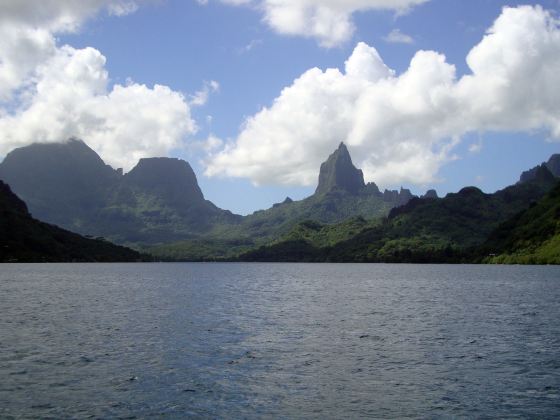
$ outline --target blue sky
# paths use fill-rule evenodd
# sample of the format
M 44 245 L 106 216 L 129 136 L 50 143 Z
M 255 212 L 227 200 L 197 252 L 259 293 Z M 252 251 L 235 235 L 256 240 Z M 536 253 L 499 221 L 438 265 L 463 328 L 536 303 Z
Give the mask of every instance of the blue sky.
M 211 0 L 204 4 L 194 0 L 166 0 L 142 2 L 115 2 L 120 5 L 134 5 L 129 10 L 109 13 L 103 7 L 112 7 L 110 0 L 98 0 L 89 14 L 73 10 L 77 27 L 67 29 L 54 22 L 52 15 L 40 22 L 55 36 L 55 49 L 69 44 L 74 50 L 68 56 L 91 46 L 107 60 L 100 64 L 107 74 L 107 92 L 115 85 L 138 87 L 138 95 L 143 94 L 140 86 L 145 85 L 150 95 L 155 84 L 169 87 L 164 94 L 172 102 L 170 114 L 189 118 L 191 125 L 172 135 L 180 138 L 152 149 L 146 144 L 135 156 L 143 156 L 151 152 L 184 158 L 193 166 L 205 196 L 219 206 L 243 214 L 268 207 L 288 196 L 299 200 L 314 191 L 308 180 L 318 173 L 318 162 L 325 160 L 335 140 L 307 148 L 288 143 L 277 150 L 287 150 L 275 156 L 274 141 L 269 149 L 251 148 L 266 129 L 267 122 L 289 118 L 272 104 L 284 89 L 294 85 L 294 81 L 314 67 L 321 69 L 337 68 L 344 72 L 345 64 L 360 41 L 376 49 L 384 64 L 395 72 L 396 77 L 407 71 L 411 60 L 420 49 L 445 54 L 447 64 L 456 66 L 456 79 L 472 73 L 465 60 L 469 51 L 478 44 L 506 6 L 516 7 L 521 4 L 539 5 L 553 17 L 560 7 L 558 0 L 523 3 L 494 0 L 433 0 L 412 6 L 405 12 L 393 10 L 372 10 L 347 13 L 355 31 L 344 39 L 325 47 L 325 39 L 311 33 L 288 34 L 266 21 L 266 12 L 253 5 L 233 5 Z M 499 123 L 486 120 L 479 129 L 462 131 L 444 158 L 435 163 L 434 156 L 426 156 L 426 168 L 414 168 L 418 175 L 391 174 L 398 163 L 379 172 L 372 168 L 365 174 L 380 174 L 382 182 L 369 178 L 385 187 L 396 188 L 401 185 L 421 194 L 428 188 L 436 188 L 440 194 L 457 190 L 466 185 L 476 185 L 489 193 L 516 181 L 521 171 L 538 164 L 560 149 L 550 127 L 545 125 L 519 129 L 513 120 L 509 126 L 501 115 Z M 243 160 L 235 170 L 222 167 L 252 153 L 264 155 L 254 172 L 244 172 Z M 361 159 L 360 153 L 368 154 L 372 167 L 380 163 L 374 147 L 356 145 L 349 148 L 357 164 Z M 127 148 L 115 149 L 96 142 L 93 146 L 107 161 L 112 152 L 117 162 L 119 153 L 127 153 Z M 225 143 L 236 149 L 214 166 L 213 176 L 209 176 L 208 161 L 223 150 Z M 2 102 L 6 112 L 25 108 L 25 100 L 13 95 Z M 275 174 L 293 167 L 300 176 L 275 182 Z M 291 150 L 305 155 L 286 165 L 277 164 Z M 188 115 L 178 109 L 174 93 L 180 94 L 188 104 Z M 205 87 L 209 97 L 194 105 L 193 95 Z M 248 118 L 258 118 L 258 128 L 248 130 L 245 124 Z M 435 148 L 444 147 L 453 141 L 448 139 L 430 143 Z M 254 117 L 264 108 L 271 110 L 269 118 Z M 220 143 L 212 150 L 208 142 L 210 136 Z M 246 139 L 243 147 L 238 145 L 242 132 Z M 361 51 L 370 59 L 371 51 L 365 48 Z M 292 134 L 306 142 L 297 129 Z M 220 85 L 215 89 L 209 85 L 213 80 Z M 499 130 L 487 129 L 494 124 L 499 124 Z M 138 136 L 144 125 L 130 135 Z M 294 99 L 286 96 L 287 107 Z M 305 166 L 302 161 L 311 162 L 314 166 Z M 133 106 L 134 100 L 121 106 Z M 45 141 L 55 141 L 46 134 Z M 410 158 L 405 165 L 414 166 Z M 93 108 L 101 106 L 95 101 Z

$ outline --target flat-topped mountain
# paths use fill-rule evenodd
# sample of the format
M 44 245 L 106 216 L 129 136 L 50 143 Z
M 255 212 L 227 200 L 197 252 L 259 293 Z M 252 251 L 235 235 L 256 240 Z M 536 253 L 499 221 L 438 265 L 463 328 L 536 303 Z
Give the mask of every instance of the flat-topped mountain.
M 325 223 L 333 223 L 357 216 L 372 218 L 384 215 L 393 207 L 405 204 L 413 197 L 409 190 L 380 192 L 375 183 L 365 184 L 362 171 L 354 166 L 347 147 L 342 143 L 321 166 L 317 190 L 313 196 L 301 201 L 286 200 L 270 209 L 256 212 L 248 217 L 237 216 L 205 200 L 194 172 L 187 162 L 173 158 L 143 158 L 129 173 L 125 174 L 106 165 L 100 157 L 81 140 L 71 139 L 65 143 L 35 144 L 13 150 L 0 165 L 0 178 L 7 182 L 28 204 L 31 212 L 40 219 L 82 234 L 107 237 L 119 243 L 130 244 L 145 244 L 166 243 L 203 237 L 232 239 L 242 238 L 243 242 L 264 240 L 284 232 L 302 220 L 313 219 Z
M 27 203 L 32 214 L 42 220 L 76 231 L 95 215 L 96 211 L 105 204 L 108 198 L 108 192 L 119 180 L 119 174 L 103 162 L 99 156 L 82 141 L 71 138 L 68 142 L 57 144 L 36 144 L 16 149 L 9 153 L 0 165 L 0 179 L 9 184 L 13 191 Z
M 199 187 L 196 176 L 190 165 L 186 161 L 174 158 L 142 158 L 138 163 L 131 171 L 124 176 L 124 182 L 128 185 L 136 187 L 155 194 L 172 202 L 188 206 L 205 200 L 202 192 Z
M 0 178 L 10 185 L 14 191 L 26 201 L 32 214 L 39 219 L 82 234 L 107 237 L 119 243 L 146 243 L 163 242 L 183 239 L 208 230 L 217 223 L 236 221 L 236 217 L 228 211 L 221 210 L 204 198 L 192 169 L 188 163 L 179 159 L 165 158 L 142 159 L 135 168 L 125 175 L 105 164 L 101 158 L 81 140 L 71 139 L 64 143 L 35 144 L 17 149 L 9 153 L 0 165 Z
M 342 142 L 321 166 L 316 192 L 308 198 L 298 201 L 294 201 L 288 198 L 266 210 L 259 210 L 248 216 L 242 218 L 239 223 L 218 225 L 202 238 L 175 244 L 167 245 L 150 250 L 161 256 L 171 256 L 181 259 L 229 258 L 239 253 L 275 240 L 286 235 L 298 225 L 310 222 L 328 225 L 340 223 L 350 219 L 374 219 L 387 215 L 392 208 L 406 204 L 414 197 L 408 189 L 380 191 L 375 182 L 365 184 L 362 171 L 356 168 L 353 163 L 347 148 Z
M 288 251 L 289 259 L 314 259 L 350 261 L 405 261 L 450 260 L 456 256 L 456 251 L 481 244 L 493 229 L 537 200 L 556 184 L 559 155 L 554 155 L 546 162 L 523 174 L 522 182 L 492 194 L 486 194 L 474 187 L 464 188 L 458 192 L 439 199 L 435 190 L 430 190 L 421 198 L 414 197 L 408 189 L 380 191 L 375 183 L 364 184 L 363 172 L 354 166 L 347 147 L 342 143 L 321 166 L 316 192 L 305 200 L 295 201 L 288 198 L 268 209 L 243 217 L 221 209 L 205 199 L 193 170 L 187 162 L 173 158 L 143 158 L 127 175 L 106 165 L 96 153 L 80 140 L 73 139 L 63 144 L 37 144 L 14 150 L 0 164 L 0 178 L 12 184 L 13 190 L 28 201 L 31 213 L 38 218 L 83 234 L 102 236 L 119 243 L 148 247 L 162 257 L 171 256 L 182 259 L 228 258 L 273 242 L 272 248 L 265 248 L 265 254 L 274 260 L 274 253 Z M 26 211 L 16 199 L 10 206 Z M 263 256 L 258 252 L 252 256 L 258 259 Z M 382 224 L 380 217 L 389 216 Z

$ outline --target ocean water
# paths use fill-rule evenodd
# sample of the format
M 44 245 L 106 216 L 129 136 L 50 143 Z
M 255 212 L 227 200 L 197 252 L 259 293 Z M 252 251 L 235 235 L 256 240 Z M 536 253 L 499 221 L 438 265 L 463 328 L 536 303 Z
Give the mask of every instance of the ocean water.
M 264 264 L 10 264 L 0 266 L 0 418 L 117 418 L 434 418 L 445 417 L 558 418 L 560 414 L 560 267 L 408 265 Z

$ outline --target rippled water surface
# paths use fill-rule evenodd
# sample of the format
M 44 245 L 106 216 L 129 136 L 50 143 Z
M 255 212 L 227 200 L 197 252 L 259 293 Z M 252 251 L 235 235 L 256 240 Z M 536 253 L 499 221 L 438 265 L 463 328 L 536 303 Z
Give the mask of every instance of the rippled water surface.
M 560 267 L 365 265 L 220 264 L 26 265 L 0 265 L 0 418 L 165 417 L 255 418 L 270 417 L 296 418 L 417 417 L 525 417 L 552 418 L 560 416 Z

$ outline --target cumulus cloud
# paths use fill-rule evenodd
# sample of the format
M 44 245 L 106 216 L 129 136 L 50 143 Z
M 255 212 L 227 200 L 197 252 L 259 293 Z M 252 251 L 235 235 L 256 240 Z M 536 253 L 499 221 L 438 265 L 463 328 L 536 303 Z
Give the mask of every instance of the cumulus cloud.
M 105 69 L 105 57 L 98 51 L 92 48 L 78 49 L 66 46 L 60 48 L 55 55 L 41 66 L 37 73 L 38 81 L 34 87 L 31 100 L 18 111 L 0 118 L 1 152 L 6 152 L 18 146 L 35 142 L 47 142 L 60 141 L 75 136 L 83 139 L 113 166 L 128 169 L 141 157 L 166 154 L 170 149 L 179 146 L 179 141 L 183 136 L 196 130 L 196 126 L 190 115 L 190 111 L 184 96 L 164 86 L 156 85 L 152 88 L 139 84 L 118 85 L 108 88 L 108 75 Z
M 386 66 L 375 49 L 362 43 L 358 44 L 342 71 L 335 69 L 310 69 L 282 91 L 272 104 L 246 120 L 236 140 L 208 157 L 206 173 L 211 176 L 220 175 L 249 178 L 256 184 L 315 185 L 319 166 L 341 141 L 345 141 L 359 167 L 363 168 L 366 179 L 387 186 L 406 184 L 425 184 L 437 181 L 437 173 L 442 164 L 454 158 L 451 151 L 463 135 L 470 132 L 548 130 L 552 139 L 560 139 L 560 28 L 551 13 L 538 6 L 522 6 L 515 8 L 505 8 L 484 37 L 469 53 L 467 59 L 471 72 L 461 78 L 457 77 L 455 67 L 447 62 L 445 56 L 432 51 L 418 51 L 413 57 L 407 70 L 398 76 Z
M 53 32 L 68 31 L 75 31 L 87 19 L 97 14 L 100 10 L 105 9 L 109 14 L 122 15 L 134 12 L 137 8 L 139 3 L 146 0 L 45 0 L 37 1 L 3 0 L 0 4 L 0 24 L 8 23 L 28 25 L 34 27 L 40 27 Z
M 55 37 L 57 33 L 78 30 L 84 21 L 102 10 L 114 15 L 128 14 L 137 9 L 139 2 L 126 0 L 43 0 L 39 2 L 25 2 L 18 0 L 5 0 L 0 5 L 0 102 L 0 157 L 16 147 L 36 142 L 58 142 L 74 136 L 82 138 L 111 165 L 128 169 L 141 157 L 167 154 L 172 149 L 180 146 L 186 135 L 196 132 L 197 127 L 190 114 L 190 105 L 204 105 L 210 92 L 219 88 L 216 82 L 208 82 L 202 90 L 191 98 L 192 104 L 180 93 L 160 84 L 150 87 L 130 81 L 125 85 L 110 86 L 105 57 L 95 48 L 76 49 L 68 45 L 58 46 Z
M 235 5 L 252 5 L 262 11 L 264 15 L 264 21 L 273 29 L 279 33 L 287 35 L 295 35 L 316 38 L 323 47 L 332 47 L 350 39 L 355 29 L 352 16 L 356 12 L 375 10 L 390 10 L 401 14 L 414 6 L 424 3 L 430 0 L 220 0 L 224 3 Z
M 72 32 L 78 30 L 84 21 L 102 10 L 114 15 L 122 15 L 134 12 L 138 6 L 138 1 L 126 0 L 43 0 L 39 1 L 3 0 L 0 4 L 0 100 L 9 100 L 13 91 L 23 86 L 28 78 L 33 76 L 33 70 L 55 52 L 56 46 L 55 33 Z

